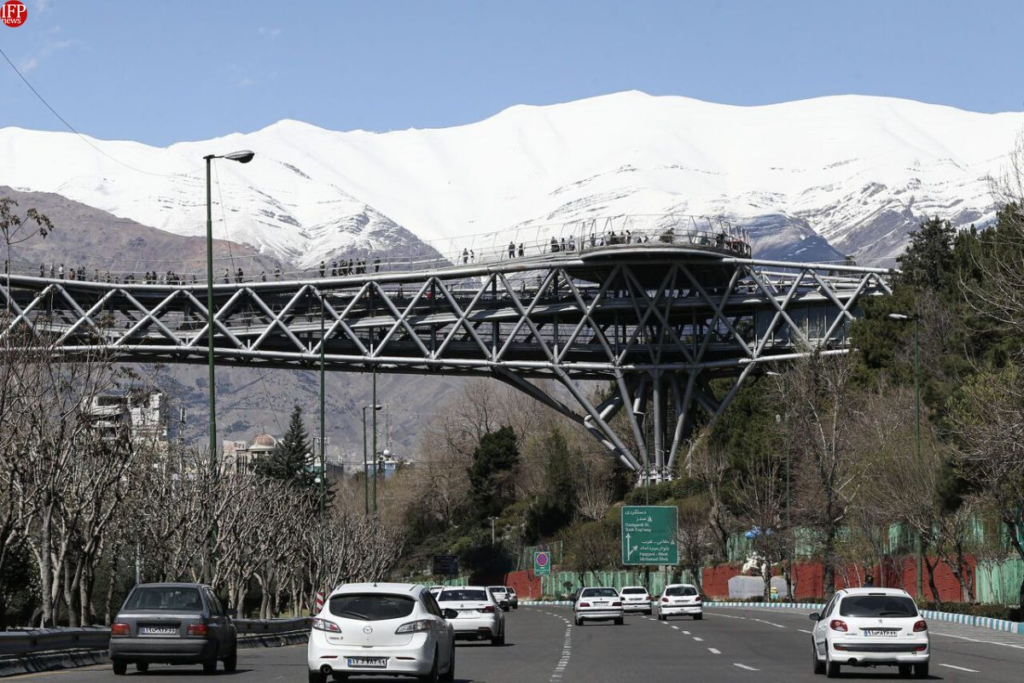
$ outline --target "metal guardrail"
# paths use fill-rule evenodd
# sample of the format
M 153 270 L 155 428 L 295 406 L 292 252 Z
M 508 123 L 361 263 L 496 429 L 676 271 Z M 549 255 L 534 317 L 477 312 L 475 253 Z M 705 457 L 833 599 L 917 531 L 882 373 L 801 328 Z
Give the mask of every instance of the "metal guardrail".
M 73 649 L 82 649 L 105 650 L 109 647 L 110 631 L 108 627 L 30 629 L 0 632 L 0 655 L 14 655 Z M 263 620 L 234 619 L 239 637 L 280 634 L 310 629 L 310 618 L 304 618 Z

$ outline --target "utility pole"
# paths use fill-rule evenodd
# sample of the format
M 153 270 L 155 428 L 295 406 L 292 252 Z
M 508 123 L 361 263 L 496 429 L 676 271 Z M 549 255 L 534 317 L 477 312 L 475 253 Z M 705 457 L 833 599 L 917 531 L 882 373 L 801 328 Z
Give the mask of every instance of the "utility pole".
M 377 402 L 377 390 L 376 367 L 374 365 L 372 376 L 372 402 L 374 407 L 372 417 L 372 442 L 373 464 L 373 509 L 374 515 L 377 515 L 378 510 L 377 491 L 377 413 L 380 408 Z

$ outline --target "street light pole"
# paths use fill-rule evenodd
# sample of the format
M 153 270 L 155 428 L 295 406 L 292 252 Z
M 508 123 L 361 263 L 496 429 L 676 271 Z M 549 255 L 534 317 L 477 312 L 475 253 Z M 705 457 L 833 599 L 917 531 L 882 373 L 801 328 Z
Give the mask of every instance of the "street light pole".
M 321 336 L 320 349 L 320 413 L 319 417 L 320 429 L 320 464 L 321 468 L 320 513 L 324 512 L 326 499 L 326 467 L 325 444 L 325 346 L 326 342 L 325 335 L 324 310 L 324 294 L 321 290 L 320 295 Z
M 892 320 L 903 321 L 913 321 L 914 325 L 915 356 L 914 365 L 915 411 L 915 464 L 920 467 L 921 461 L 920 383 L 919 348 L 919 315 L 909 316 L 905 314 L 892 313 L 887 316 Z M 916 559 L 916 595 L 919 601 L 923 599 L 923 552 L 921 531 L 917 530 L 915 543 Z
M 366 409 L 374 409 L 374 424 L 375 422 L 376 411 L 380 410 L 382 406 L 375 403 L 372 405 L 367 405 L 362 408 L 363 442 L 364 462 L 364 467 L 363 471 L 364 477 L 365 513 L 368 516 L 370 512 L 369 463 L 367 449 L 366 418 Z M 374 492 L 376 492 L 376 480 L 374 483 Z M 374 463 L 374 477 L 376 477 L 375 472 L 376 466 Z M 375 511 L 376 509 L 376 498 L 375 500 Z
M 496 543 L 495 530 L 495 521 L 498 517 L 490 516 L 489 518 L 491 525 L 491 544 L 493 547 Z
M 217 462 L 215 376 L 214 349 L 214 306 L 213 291 L 212 216 L 211 167 L 213 159 L 227 159 L 245 164 L 250 162 L 254 157 L 254 152 L 243 150 L 225 155 L 208 155 L 204 157 L 206 164 L 206 206 L 207 210 L 206 233 L 207 297 L 207 324 L 209 401 L 210 422 L 209 437 L 209 462 L 212 476 L 216 477 L 218 470 Z
M 373 511 L 376 516 L 378 511 L 377 494 L 377 431 L 377 411 L 381 409 L 377 402 L 377 391 L 376 366 L 374 366 L 372 377 L 372 400 L 374 408 L 372 415 L 372 451 L 374 460 L 373 475 Z

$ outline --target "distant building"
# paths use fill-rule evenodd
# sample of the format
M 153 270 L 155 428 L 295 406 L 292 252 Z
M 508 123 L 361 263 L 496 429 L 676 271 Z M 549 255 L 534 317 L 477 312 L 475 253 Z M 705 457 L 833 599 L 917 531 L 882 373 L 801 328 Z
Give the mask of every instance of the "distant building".
M 269 434 L 262 434 L 255 437 L 251 443 L 243 441 L 223 441 L 223 456 L 221 460 L 222 473 L 230 474 L 249 474 L 254 473 L 257 459 L 271 453 L 278 444 L 278 439 Z
M 394 475 L 399 469 L 411 465 L 408 461 L 392 456 L 389 451 L 385 451 L 377 457 L 376 468 L 377 476 L 387 479 Z M 374 474 L 374 464 L 369 462 L 366 466 L 366 472 L 368 476 L 372 478 Z
M 158 390 L 131 390 L 123 394 L 102 394 L 94 396 L 83 403 L 82 412 L 85 418 L 89 420 L 92 428 L 106 438 L 119 438 L 127 432 L 128 437 L 137 445 L 147 444 L 153 446 L 159 453 L 166 454 L 169 449 L 167 409 L 167 402 L 165 394 Z

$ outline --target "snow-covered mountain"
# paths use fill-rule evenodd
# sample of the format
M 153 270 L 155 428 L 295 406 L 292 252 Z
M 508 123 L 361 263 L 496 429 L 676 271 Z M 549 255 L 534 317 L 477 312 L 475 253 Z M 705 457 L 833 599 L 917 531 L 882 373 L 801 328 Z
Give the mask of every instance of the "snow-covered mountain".
M 467 235 L 602 216 L 671 213 L 729 215 L 751 229 L 757 256 L 822 260 L 849 253 L 865 263 L 891 259 L 905 246 L 906 233 L 922 216 L 938 214 L 958 224 L 984 223 L 993 216 L 990 176 L 1000 176 L 1024 123 L 1022 113 L 983 114 L 886 97 L 839 96 L 757 107 L 728 106 L 689 99 L 628 92 L 551 106 L 515 106 L 481 122 L 453 128 L 380 133 L 331 131 L 288 119 L 252 133 L 156 148 L 133 142 L 91 140 L 93 147 L 71 134 L 0 128 L 0 182 L 18 189 L 54 192 L 121 217 L 183 235 L 203 234 L 205 217 L 204 155 L 251 148 L 258 155 L 251 165 L 215 162 L 215 234 L 305 266 L 353 248 L 416 253 L 427 240 L 445 254 L 444 243 Z

